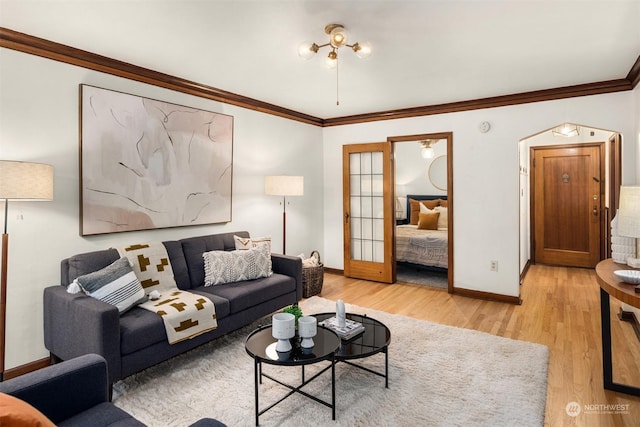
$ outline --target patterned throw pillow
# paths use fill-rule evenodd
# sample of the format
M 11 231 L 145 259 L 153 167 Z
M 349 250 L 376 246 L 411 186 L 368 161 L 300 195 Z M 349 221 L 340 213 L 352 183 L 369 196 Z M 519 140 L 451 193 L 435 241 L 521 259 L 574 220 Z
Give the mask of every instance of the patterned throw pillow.
M 272 265 L 269 247 L 266 243 L 262 243 L 253 248 L 245 250 L 225 251 L 212 251 L 203 253 L 205 274 L 205 286 L 210 286 L 214 285 L 255 279 L 263 277 L 269 277 L 272 273 Z
M 234 235 L 235 248 L 237 250 L 247 250 L 253 248 L 257 246 L 261 243 L 267 243 L 270 251 L 271 249 L 271 237 L 246 238 Z
M 116 306 L 121 314 L 136 305 L 146 300 L 145 293 L 127 258 L 120 258 L 110 265 L 98 271 L 81 276 L 75 279 L 74 283 L 78 284 L 86 294 L 92 297 Z

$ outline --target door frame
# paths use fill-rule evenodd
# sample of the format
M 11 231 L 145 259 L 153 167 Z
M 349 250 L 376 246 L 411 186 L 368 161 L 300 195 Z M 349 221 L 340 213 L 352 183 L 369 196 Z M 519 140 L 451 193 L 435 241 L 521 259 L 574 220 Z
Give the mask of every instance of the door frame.
M 448 267 L 447 271 L 448 275 L 448 293 L 454 293 L 454 234 L 454 227 L 453 214 L 454 208 L 453 185 L 453 132 L 441 132 L 437 133 L 429 133 L 409 135 L 393 136 L 388 137 L 387 141 L 391 142 L 395 152 L 395 142 L 403 142 L 418 141 L 428 139 L 445 139 L 447 146 L 446 150 L 447 156 L 447 189 L 448 211 Z M 391 181 L 392 200 L 396 200 L 395 163 L 395 158 L 392 163 L 393 167 L 391 176 L 392 182 Z M 393 245 L 394 263 L 396 262 L 395 257 L 396 250 L 395 249 L 396 242 L 394 237 Z
M 599 198 L 600 222 L 599 226 L 600 240 L 600 258 L 604 260 L 603 255 L 605 251 L 606 240 L 602 234 L 605 218 L 605 203 L 604 190 L 608 184 L 609 180 L 605 172 L 605 151 L 605 142 L 587 142 L 581 143 L 533 146 L 529 147 L 530 152 L 529 156 L 530 180 L 529 184 L 530 212 L 530 254 L 531 263 L 536 265 L 535 242 L 535 202 L 536 198 L 535 189 L 535 176 L 536 170 L 534 165 L 535 153 L 536 150 L 564 149 L 592 147 L 599 148 L 600 152 L 600 193 Z

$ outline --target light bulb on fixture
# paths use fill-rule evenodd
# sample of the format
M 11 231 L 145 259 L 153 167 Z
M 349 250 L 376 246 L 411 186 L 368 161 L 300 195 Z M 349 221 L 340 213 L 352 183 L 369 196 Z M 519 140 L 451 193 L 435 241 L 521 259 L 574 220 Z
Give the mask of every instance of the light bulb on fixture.
M 569 123 L 565 123 L 559 127 L 552 130 L 553 135 L 556 136 L 570 137 L 579 135 L 579 128 L 577 125 Z
M 422 147 L 421 153 L 422 157 L 426 159 L 433 158 L 434 156 L 434 151 L 432 147 L 424 147 L 423 149 Z
M 362 43 L 358 43 L 356 42 L 353 46 L 352 48 L 356 54 L 359 58 L 364 59 L 370 56 L 372 51 L 371 44 L 367 42 Z
M 433 158 L 435 154 L 432 144 L 436 144 L 437 140 L 426 140 L 419 142 L 422 144 L 421 155 L 424 159 L 428 159 Z
M 330 51 L 325 60 L 325 64 L 326 64 L 328 68 L 336 68 L 337 64 L 337 53 L 335 50 L 331 50 L 333 51 Z

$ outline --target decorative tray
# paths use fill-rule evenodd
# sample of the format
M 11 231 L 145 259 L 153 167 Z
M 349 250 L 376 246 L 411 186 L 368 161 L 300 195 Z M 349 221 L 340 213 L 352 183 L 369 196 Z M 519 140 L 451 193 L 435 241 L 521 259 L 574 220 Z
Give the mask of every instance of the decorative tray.
M 624 282 L 634 284 L 640 284 L 640 270 L 617 270 L 613 273 Z

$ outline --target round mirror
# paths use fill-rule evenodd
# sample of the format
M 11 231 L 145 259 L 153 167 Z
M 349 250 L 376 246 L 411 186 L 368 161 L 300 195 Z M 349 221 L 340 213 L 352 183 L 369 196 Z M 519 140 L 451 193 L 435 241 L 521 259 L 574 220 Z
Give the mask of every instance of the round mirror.
M 447 191 L 447 155 L 442 155 L 435 158 L 431 163 L 429 167 L 428 174 L 429 179 L 432 185 L 436 188 L 440 190 Z

